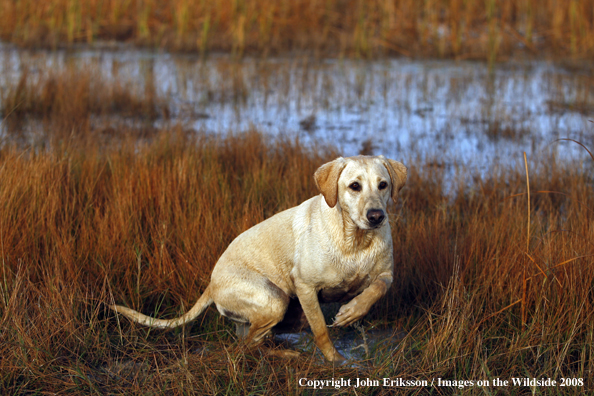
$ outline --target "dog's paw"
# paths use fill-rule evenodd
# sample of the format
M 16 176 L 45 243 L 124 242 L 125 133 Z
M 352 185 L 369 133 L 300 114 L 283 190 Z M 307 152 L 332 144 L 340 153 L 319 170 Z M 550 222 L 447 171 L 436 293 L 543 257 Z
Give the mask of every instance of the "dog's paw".
M 347 361 L 346 360 L 345 357 L 336 350 L 334 348 L 334 351 L 326 356 L 326 359 L 330 362 L 334 364 L 340 365 Z
M 342 306 L 336 316 L 334 322 L 332 326 L 346 326 L 353 323 L 357 321 L 366 315 L 369 309 L 367 305 L 362 303 L 356 299 L 354 299 L 350 302 Z

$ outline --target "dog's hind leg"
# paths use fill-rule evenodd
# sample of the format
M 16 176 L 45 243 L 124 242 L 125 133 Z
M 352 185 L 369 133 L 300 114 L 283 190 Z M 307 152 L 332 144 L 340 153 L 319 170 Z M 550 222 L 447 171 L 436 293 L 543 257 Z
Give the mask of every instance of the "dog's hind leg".
M 233 274 L 233 287 L 228 284 L 223 287 L 215 287 L 215 293 L 214 298 L 216 306 L 220 313 L 235 322 L 237 335 L 248 348 L 257 348 L 269 355 L 291 357 L 298 355 L 296 351 L 282 351 L 265 347 L 261 341 L 270 333 L 272 328 L 283 320 L 291 298 L 279 287 L 267 278 L 259 274 L 251 272 L 243 272 L 240 277 L 237 273 Z
M 275 315 L 272 315 L 267 318 L 264 316 L 260 315 L 256 318 L 252 317 L 255 323 L 250 323 L 242 321 L 237 321 L 238 317 L 236 315 L 234 319 L 236 330 L 236 334 L 248 349 L 257 349 L 269 356 L 274 356 L 286 358 L 291 358 L 299 356 L 299 352 L 285 349 L 272 348 L 263 342 L 265 337 L 270 333 L 272 328 L 279 322 L 279 316 Z M 230 317 L 229 311 L 225 311 L 227 317 Z
M 252 347 L 258 347 L 261 351 L 270 356 L 274 356 L 284 358 L 293 358 L 297 357 L 301 354 L 296 351 L 287 349 L 271 348 L 261 344 L 264 337 L 270 333 L 272 328 L 279 322 L 278 318 L 275 318 L 267 322 L 257 323 L 251 323 L 247 336 L 245 340 L 248 345 Z
M 262 325 L 262 324 L 258 322 L 250 324 L 251 323 L 238 321 L 236 319 L 232 321 L 234 321 L 236 330 L 236 335 L 245 343 L 249 345 L 255 345 L 259 344 L 264 337 L 269 333 L 271 328 L 277 323 L 276 319 L 269 320 L 266 324 Z M 224 315 L 228 317 L 230 316 Z
M 267 335 L 275 324 L 279 322 L 276 318 L 263 323 L 252 323 L 249 328 L 248 333 L 245 339 L 246 343 L 256 345 L 260 343 L 263 338 Z

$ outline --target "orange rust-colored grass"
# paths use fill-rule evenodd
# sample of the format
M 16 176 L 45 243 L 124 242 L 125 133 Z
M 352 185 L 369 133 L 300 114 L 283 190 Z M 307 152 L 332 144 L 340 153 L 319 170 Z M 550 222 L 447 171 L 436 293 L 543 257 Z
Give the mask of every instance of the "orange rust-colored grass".
M 57 72 L 48 67 L 41 72 L 39 76 L 31 76 L 27 69 L 23 72 L 18 81 L 0 92 L 0 100 L 4 117 L 9 121 L 21 121 L 25 118 L 35 118 L 59 125 L 63 128 L 69 125 L 78 125 L 87 127 L 92 116 L 103 116 L 118 115 L 122 117 L 139 117 L 151 121 L 160 116 L 165 118 L 168 114 L 165 100 L 157 95 L 153 78 L 148 78 L 141 89 L 128 82 L 107 79 L 98 71 L 90 67 L 78 67 L 69 65 L 62 70 Z
M 470 58 L 493 60 L 507 57 L 519 51 L 538 56 L 591 58 L 594 53 L 594 1 L 516 0 L 373 0 L 281 1 L 259 0 L 175 0 L 171 1 L 137 0 L 130 1 L 64 0 L 37 1 L 33 0 L 1 0 L 0 5 L 0 39 L 27 46 L 56 46 L 114 40 L 130 42 L 140 45 L 186 51 L 227 51 L 240 56 L 246 53 L 275 54 L 302 51 L 315 55 L 370 57 L 389 55 Z
M 338 155 L 331 150 L 314 150 L 294 141 L 271 140 L 256 132 L 222 138 L 204 137 L 172 127 L 140 142 L 135 137 L 106 144 L 93 144 L 92 134 L 81 139 L 73 136 L 48 151 L 6 147 L 0 149 L 0 394 L 69 392 L 76 393 L 246 394 L 256 390 L 268 393 L 300 393 L 299 378 L 382 378 L 491 380 L 496 377 L 585 378 L 585 386 L 566 389 L 575 394 L 591 389 L 594 325 L 594 251 L 592 222 L 594 214 L 591 164 L 564 165 L 550 158 L 530 160 L 531 233 L 527 241 L 526 185 L 524 169 L 499 168 L 469 184 L 454 181 L 449 194 L 444 188 L 445 170 L 412 158 L 406 160 L 410 177 L 398 203 L 392 209 L 395 268 L 395 281 L 388 295 L 377 303 L 363 324 L 402 330 L 407 334 L 396 351 L 380 346 L 365 363 L 336 368 L 323 364 L 311 353 L 287 362 L 261 356 L 257 351 L 245 351 L 233 340 L 231 324 L 210 310 L 190 327 L 170 332 L 150 330 L 117 318 L 105 305 L 116 301 L 154 315 L 173 317 L 188 309 L 207 285 L 211 268 L 232 239 L 250 226 L 317 193 L 311 176 L 319 165 Z M 511 394 L 526 392 L 528 388 L 508 388 Z

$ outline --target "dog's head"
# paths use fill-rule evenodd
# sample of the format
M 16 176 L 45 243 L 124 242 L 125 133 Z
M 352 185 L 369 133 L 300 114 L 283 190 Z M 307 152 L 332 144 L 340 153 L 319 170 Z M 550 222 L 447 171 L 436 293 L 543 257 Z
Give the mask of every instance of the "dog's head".
M 346 211 L 354 223 L 361 229 L 373 229 L 381 227 L 386 221 L 386 209 L 389 198 L 396 199 L 398 193 L 405 183 L 407 178 L 407 169 L 402 163 L 380 156 L 359 156 L 347 158 L 339 158 L 323 165 L 314 173 L 315 182 L 329 207 L 334 207 L 338 204 L 342 210 Z

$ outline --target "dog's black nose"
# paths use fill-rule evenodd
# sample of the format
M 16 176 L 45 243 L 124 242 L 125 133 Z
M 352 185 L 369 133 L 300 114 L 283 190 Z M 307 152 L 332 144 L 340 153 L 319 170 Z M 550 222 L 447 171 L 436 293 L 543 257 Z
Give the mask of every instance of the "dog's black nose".
M 367 213 L 367 218 L 371 226 L 372 225 L 378 225 L 385 219 L 385 215 L 383 210 L 379 209 L 369 209 Z

